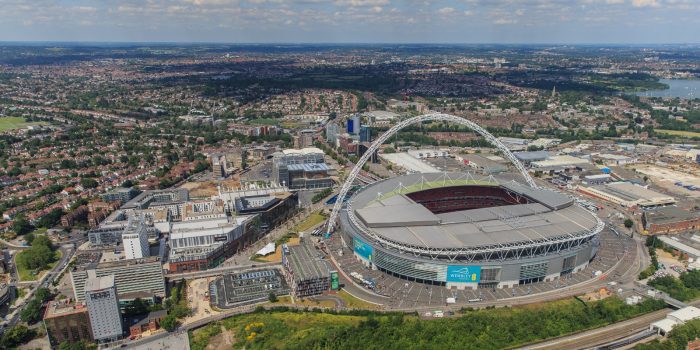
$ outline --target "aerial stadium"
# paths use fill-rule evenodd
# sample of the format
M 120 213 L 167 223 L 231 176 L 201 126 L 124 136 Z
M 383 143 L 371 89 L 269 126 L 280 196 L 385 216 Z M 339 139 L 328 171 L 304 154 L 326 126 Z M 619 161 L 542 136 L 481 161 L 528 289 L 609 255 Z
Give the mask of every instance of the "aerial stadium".
M 551 280 L 583 270 L 594 258 L 600 246 L 599 235 L 605 225 L 596 215 L 577 204 L 573 198 L 538 186 L 522 164 L 503 143 L 485 129 L 468 119 L 443 113 L 430 113 L 402 120 L 377 138 L 359 159 L 341 188 L 327 224 L 326 237 L 337 231 L 345 245 L 351 244 L 355 256 L 367 266 L 407 280 L 460 288 L 508 288 L 518 285 Z M 494 146 L 517 170 L 525 184 L 503 177 L 476 177 L 470 173 L 419 173 L 400 176 L 373 183 L 356 192 L 346 201 L 346 197 L 370 155 L 400 130 L 410 125 L 433 121 L 450 122 L 468 127 Z
M 395 276 L 414 281 L 460 288 L 508 288 L 516 285 L 552 280 L 584 269 L 595 256 L 599 246 L 598 235 L 603 227 L 599 219 L 592 213 L 576 204 L 571 197 L 549 190 L 530 187 L 510 179 L 476 177 L 470 173 L 417 173 L 387 179 L 370 185 L 355 193 L 340 212 L 340 233 L 346 244 L 354 246 L 354 255 L 367 266 Z

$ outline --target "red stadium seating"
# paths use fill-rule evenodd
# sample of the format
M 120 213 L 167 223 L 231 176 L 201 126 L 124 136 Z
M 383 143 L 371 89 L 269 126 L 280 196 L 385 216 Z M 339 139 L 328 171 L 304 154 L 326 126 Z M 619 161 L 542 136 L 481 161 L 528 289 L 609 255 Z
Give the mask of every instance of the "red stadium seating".
M 527 199 L 523 197 L 518 198 L 514 195 L 510 195 L 506 189 L 494 186 L 452 186 L 420 191 L 407 194 L 407 196 L 417 203 L 421 204 L 435 214 L 444 213 L 463 210 L 530 203 Z

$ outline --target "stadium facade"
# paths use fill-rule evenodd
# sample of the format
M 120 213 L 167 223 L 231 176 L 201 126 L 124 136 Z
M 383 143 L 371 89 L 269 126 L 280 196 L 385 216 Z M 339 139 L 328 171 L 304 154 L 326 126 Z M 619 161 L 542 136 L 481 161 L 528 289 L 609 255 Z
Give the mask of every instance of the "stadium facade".
M 508 288 L 516 285 L 552 280 L 584 269 L 595 256 L 600 245 L 598 237 L 604 225 L 594 214 L 579 206 L 568 196 L 548 190 L 529 187 L 505 178 L 479 177 L 469 173 L 418 173 L 384 180 L 370 185 L 355 193 L 340 212 L 340 233 L 345 243 L 353 247 L 354 255 L 367 266 L 408 280 L 460 288 Z

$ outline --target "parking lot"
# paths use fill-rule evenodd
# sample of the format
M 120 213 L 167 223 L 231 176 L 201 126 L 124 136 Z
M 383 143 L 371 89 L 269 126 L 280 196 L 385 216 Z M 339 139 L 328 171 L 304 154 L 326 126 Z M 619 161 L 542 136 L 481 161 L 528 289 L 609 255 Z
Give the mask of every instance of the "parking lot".
M 289 294 L 289 288 L 280 270 L 276 269 L 268 269 L 244 273 L 228 274 L 218 278 L 210 284 L 209 291 L 211 298 L 211 303 L 219 308 L 224 309 L 266 300 L 271 292 L 277 296 Z

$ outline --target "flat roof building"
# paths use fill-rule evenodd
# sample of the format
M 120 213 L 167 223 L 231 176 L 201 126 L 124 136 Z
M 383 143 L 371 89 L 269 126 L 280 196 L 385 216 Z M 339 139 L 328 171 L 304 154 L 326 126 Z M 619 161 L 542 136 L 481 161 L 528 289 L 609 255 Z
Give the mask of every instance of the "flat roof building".
M 114 275 L 115 283 L 118 293 L 123 294 L 138 292 L 145 292 L 161 298 L 166 296 L 165 281 L 163 274 L 161 260 L 157 257 L 148 257 L 150 258 L 104 262 L 93 262 L 77 267 L 70 273 L 75 300 L 81 302 L 85 302 L 85 290 L 90 271 L 94 271 L 94 276 L 99 277 Z
M 287 273 L 287 278 L 293 294 L 296 297 L 303 297 L 320 294 L 330 289 L 330 271 L 325 261 L 323 261 L 310 243 L 303 240 L 300 245 L 294 246 L 283 245 L 283 264 Z
M 85 305 L 72 303 L 70 299 L 56 300 L 48 302 L 44 313 L 43 320 L 49 339 L 51 345 L 56 346 L 63 342 L 77 342 L 81 340 L 89 341 L 93 341 L 91 325 L 87 307 Z
M 693 212 L 673 207 L 665 207 L 650 211 L 644 212 L 642 216 L 642 223 L 647 234 L 663 234 L 676 233 L 700 229 L 700 212 Z
M 595 197 L 626 207 L 641 207 L 645 208 L 663 206 L 675 203 L 675 198 L 650 190 L 644 187 L 627 182 L 616 182 L 603 185 L 586 187 L 579 186 L 579 191 L 589 195 Z
M 700 309 L 692 306 L 688 306 L 672 312 L 668 314 L 666 318 L 650 325 L 650 330 L 655 331 L 660 335 L 665 336 L 674 328 L 678 325 L 681 325 L 689 321 L 694 320 L 700 318 Z

